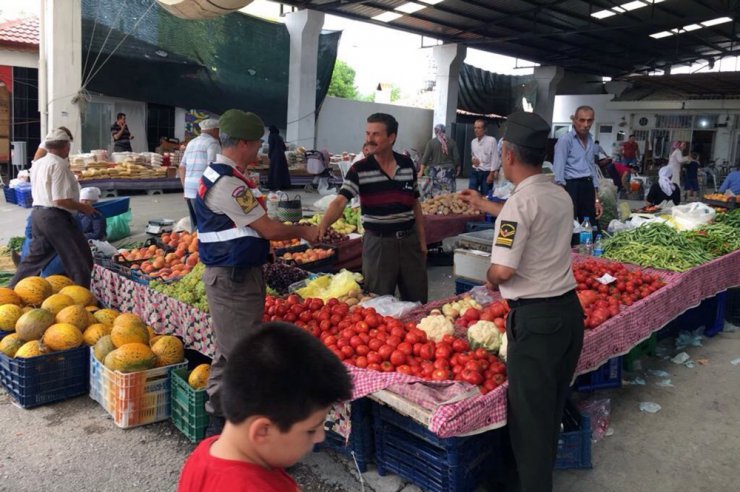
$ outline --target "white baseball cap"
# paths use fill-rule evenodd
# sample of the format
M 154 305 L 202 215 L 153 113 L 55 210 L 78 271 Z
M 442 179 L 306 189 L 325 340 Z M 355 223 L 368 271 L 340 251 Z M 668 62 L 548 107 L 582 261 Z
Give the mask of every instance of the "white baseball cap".
M 46 136 L 44 140 L 45 142 L 54 141 L 71 141 L 70 136 L 63 129 L 55 128 L 49 132 Z
M 89 200 L 98 201 L 100 197 L 101 193 L 100 189 L 96 187 L 87 187 L 80 190 L 80 200 Z
M 207 118 L 209 119 L 202 120 L 199 124 L 201 130 L 207 130 L 218 129 L 219 127 L 219 123 L 218 119 L 212 118 Z

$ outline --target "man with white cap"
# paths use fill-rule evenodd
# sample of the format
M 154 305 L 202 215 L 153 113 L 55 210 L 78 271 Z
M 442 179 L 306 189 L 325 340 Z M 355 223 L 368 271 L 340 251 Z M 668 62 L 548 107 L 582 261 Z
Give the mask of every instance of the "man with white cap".
M 74 217 L 78 211 L 91 216 L 95 211 L 93 207 L 80 201 L 80 188 L 68 160 L 70 149 L 70 136 L 61 129 L 53 129 L 45 138 L 47 155 L 34 162 L 31 171 L 32 196 L 34 204 L 32 212 L 32 240 L 29 253 L 20 263 L 16 273 L 9 283 L 11 287 L 25 277 L 38 275 L 53 256 L 58 254 L 69 277 L 78 285 L 89 287 L 93 262 L 91 251 L 79 225 Z
M 209 118 L 200 122 L 201 134 L 189 142 L 179 165 L 179 174 L 184 190 L 184 197 L 187 203 L 191 221 L 192 230 L 196 230 L 197 222 L 193 203 L 198 193 L 198 188 L 201 176 L 208 165 L 215 161 L 216 157 L 221 151 L 219 139 L 219 120 L 214 118 Z

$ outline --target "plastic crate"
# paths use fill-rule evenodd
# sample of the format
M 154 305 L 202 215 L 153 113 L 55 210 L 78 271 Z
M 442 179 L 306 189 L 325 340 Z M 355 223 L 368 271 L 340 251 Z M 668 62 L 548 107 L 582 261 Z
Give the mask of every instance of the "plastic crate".
M 305 244 L 293 247 L 291 252 L 299 252 L 304 251 L 310 248 L 332 249 L 332 254 L 326 258 L 307 263 L 298 263 L 292 260 L 286 260 L 279 258 L 276 254 L 275 261 L 285 263 L 289 265 L 294 266 L 309 272 L 320 272 L 328 270 L 336 263 L 337 255 L 337 246 L 329 245 L 319 243 L 312 246 Z
M 564 429 L 560 434 L 558 442 L 558 447 L 554 469 L 588 469 L 592 468 L 591 456 L 592 436 L 590 417 L 581 414 L 574 408 L 567 404 L 562 421 Z
M 130 207 L 130 201 L 129 197 L 119 197 L 111 199 L 99 201 L 93 205 L 94 208 L 103 214 L 103 216 L 107 218 L 116 216 L 124 213 L 128 211 Z
M 617 388 L 621 387 L 622 377 L 622 361 L 623 357 L 619 356 L 611 359 L 597 369 L 589 373 L 577 377 L 573 387 L 575 391 L 582 392 L 592 392 L 597 390 Z
M 455 294 L 458 295 L 469 291 L 475 287 L 483 284 L 475 282 L 459 277 L 455 279 Z
M 98 361 L 90 350 L 89 356 L 90 362 L 89 380 L 90 384 L 90 397 L 99 403 L 112 417 L 117 426 L 124 428 L 129 428 L 169 419 L 171 414 L 171 393 L 170 372 L 176 369 L 187 368 L 187 362 L 172 365 L 143 371 L 128 373 L 122 373 L 118 371 L 111 371 Z
M 389 472 L 394 473 L 409 481 L 428 492 L 471 491 L 490 476 L 499 475 L 502 469 L 503 450 L 500 429 L 467 437 L 440 438 L 421 425 L 387 407 L 373 403 L 373 423 L 376 451 L 376 463 L 378 474 L 382 476 Z
M 623 356 L 623 369 L 626 371 L 632 371 L 636 361 L 646 355 L 654 356 L 656 352 L 657 342 L 657 333 L 653 333 L 649 338 L 641 342 L 633 348 L 630 352 Z
M 206 390 L 195 390 L 187 383 L 188 372 L 187 368 L 171 370 L 171 382 L 172 386 L 171 397 L 171 418 L 174 424 L 191 442 L 196 443 L 204 438 L 209 422 L 209 417 L 205 410 L 205 404 L 208 398 Z
M 466 222 L 465 227 L 465 231 L 466 233 L 492 229 L 496 226 L 494 222 L 480 221 L 472 221 L 470 222 Z
M 83 346 L 74 349 L 28 358 L 11 358 L 4 354 L 0 353 L 0 381 L 12 398 L 23 408 L 30 408 L 55 402 L 82 395 L 88 392 L 88 346 Z
M 5 187 L 3 189 L 5 199 L 7 203 L 12 204 L 17 204 L 17 200 L 15 188 Z
M 26 186 L 22 187 L 18 187 L 15 189 L 16 195 L 16 204 L 24 208 L 31 208 L 33 205 L 32 190 L 31 186 Z
M 351 402 L 350 416 L 351 426 L 351 431 L 348 442 L 339 434 L 331 430 L 325 431 L 325 440 L 315 446 L 314 450 L 330 449 L 350 457 L 354 456 L 358 468 L 361 473 L 367 472 L 367 464 L 374 459 L 374 441 L 372 421 L 372 402 L 367 398 L 361 398 Z

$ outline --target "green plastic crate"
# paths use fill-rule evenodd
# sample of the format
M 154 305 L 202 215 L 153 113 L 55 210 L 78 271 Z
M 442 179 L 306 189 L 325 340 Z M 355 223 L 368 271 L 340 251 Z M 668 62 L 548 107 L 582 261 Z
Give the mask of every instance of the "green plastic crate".
M 187 369 L 179 369 L 172 372 L 171 413 L 171 419 L 176 427 L 192 442 L 196 443 L 203 439 L 209 422 L 209 417 L 205 409 L 205 403 L 208 398 L 206 390 L 194 390 L 187 382 L 188 373 Z
M 632 371 L 634 367 L 634 362 L 646 355 L 655 356 L 657 344 L 657 334 L 653 333 L 650 337 L 637 345 L 627 354 L 623 358 L 623 369 L 626 371 Z

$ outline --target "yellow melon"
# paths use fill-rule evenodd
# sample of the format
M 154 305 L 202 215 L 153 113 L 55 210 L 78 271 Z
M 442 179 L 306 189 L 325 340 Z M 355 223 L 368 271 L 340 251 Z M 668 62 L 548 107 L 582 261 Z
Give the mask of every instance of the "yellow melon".
M 47 310 L 51 312 L 55 315 L 59 313 L 64 308 L 75 304 L 74 300 L 70 297 L 66 295 L 57 293 L 58 294 L 53 294 L 46 299 L 44 301 L 41 305 L 42 308 Z
M 67 323 L 76 326 L 80 331 L 84 331 L 89 325 L 95 322 L 95 319 L 87 312 L 83 306 L 76 304 L 64 308 L 56 314 L 55 319 L 56 323 Z
M 146 329 L 146 325 L 139 316 L 133 313 L 123 313 L 118 315 L 115 319 L 113 324 L 114 326 L 119 325 L 128 325 L 133 324 L 140 325 Z
M 0 287 L 0 305 L 9 304 L 21 305 L 23 302 L 19 295 L 12 289 L 5 287 Z
M 111 336 L 114 345 L 118 348 L 126 344 L 139 342 L 137 343 L 149 344 L 149 335 L 146 329 L 145 325 L 133 322 L 126 324 L 117 324 L 112 327 Z
M 33 308 L 21 316 L 16 323 L 15 330 L 24 341 L 40 340 L 46 329 L 54 323 L 54 315 L 45 309 Z
M 158 339 L 155 343 L 150 346 L 157 358 L 155 366 L 157 367 L 161 367 L 182 362 L 185 361 L 184 346 L 180 339 L 174 336 L 168 335 L 164 335 Z
M 150 342 L 149 343 L 150 347 L 154 345 L 157 341 L 163 337 L 165 335 L 154 335 L 154 336 L 150 338 Z
M 114 309 L 104 308 L 105 309 L 100 309 L 94 312 L 93 315 L 97 321 L 97 322 L 105 324 L 109 326 L 113 326 L 114 320 L 120 313 Z
M 25 343 L 20 337 L 17 333 L 12 333 L 7 335 L 0 340 L 0 351 L 9 357 L 14 357 L 16 353 Z
M 45 347 L 53 351 L 58 351 L 69 350 L 80 346 L 83 342 L 83 334 L 76 326 L 66 323 L 58 323 L 50 326 L 43 335 L 42 342 Z
M 18 306 L 13 304 L 7 304 L 0 306 L 0 330 L 5 331 L 14 331 L 16 323 L 23 313 L 23 309 Z
M 97 301 L 91 292 L 87 289 L 83 287 L 75 285 L 70 285 L 72 286 L 67 286 L 61 289 L 59 293 L 67 295 L 72 298 L 76 302 L 74 303 L 83 306 L 89 306 L 96 305 Z
M 110 366 L 121 372 L 136 372 L 151 369 L 154 365 L 156 361 L 156 356 L 152 351 L 149 346 L 143 343 L 128 343 L 121 346 L 106 356 L 106 368 L 109 362 L 108 358 L 111 358 Z
M 105 367 L 113 371 L 119 370 L 116 364 L 117 362 L 116 353 L 115 349 L 106 354 L 104 358 L 104 362 L 103 363 Z
M 148 332 L 150 340 L 150 346 L 151 344 L 151 339 L 155 336 L 157 335 L 153 328 L 151 326 L 147 325 L 146 328 Z
M 193 388 L 197 390 L 201 390 L 206 388 L 209 377 L 210 371 L 210 364 L 200 364 L 193 369 L 188 378 L 188 384 Z
M 115 349 L 110 335 L 105 335 L 98 340 L 95 344 L 93 349 L 93 353 L 96 359 L 101 362 L 105 360 L 107 355 Z
M 24 314 L 33 310 L 34 309 L 36 309 L 32 306 L 24 306 L 22 309 L 22 310 Z
M 69 286 L 74 285 L 74 281 L 65 276 L 61 275 L 53 275 L 46 277 L 46 279 L 52 287 L 53 293 L 59 293 L 62 288 Z
M 98 306 L 94 306 L 86 306 L 85 308 L 89 313 L 93 314 L 100 309 Z
M 106 335 L 109 335 L 111 331 L 111 327 L 101 323 L 95 323 L 87 327 L 84 332 L 83 335 L 84 342 L 89 346 L 94 346 L 100 338 Z
M 27 342 L 20 347 L 15 354 L 15 358 L 28 358 L 35 357 L 41 355 L 46 352 L 42 348 L 41 344 L 39 340 L 32 340 Z
M 27 277 L 19 281 L 14 288 L 15 293 L 22 299 L 23 303 L 33 306 L 40 306 L 43 301 L 53 293 L 51 284 L 46 279 L 36 276 Z

